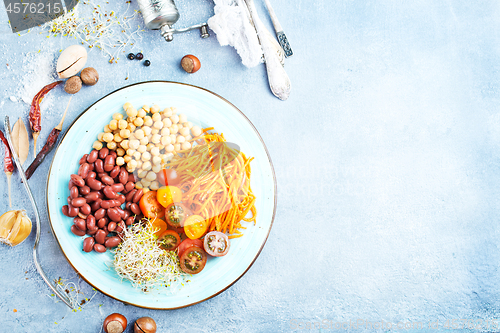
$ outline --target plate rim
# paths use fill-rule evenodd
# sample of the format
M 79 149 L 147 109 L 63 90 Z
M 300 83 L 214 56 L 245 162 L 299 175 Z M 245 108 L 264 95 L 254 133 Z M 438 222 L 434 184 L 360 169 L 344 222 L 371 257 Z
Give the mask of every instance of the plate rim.
M 120 302 L 142 308 L 154 310 L 173 310 L 188 307 L 208 300 L 220 294 L 228 289 L 236 283 L 253 265 L 262 251 L 270 234 L 275 219 L 277 204 L 277 184 L 275 170 L 268 150 L 259 132 L 250 120 L 240 109 L 223 97 L 205 88 L 190 84 L 180 82 L 163 80 L 149 80 L 135 83 L 116 89 L 102 97 L 90 105 L 82 112 L 77 116 L 65 131 L 56 148 L 49 168 L 46 184 L 46 193 L 49 193 L 49 182 L 55 157 L 66 135 L 79 119 L 97 103 L 121 90 L 140 85 L 144 85 L 152 83 L 163 83 L 187 86 L 192 88 L 199 89 L 213 95 L 218 98 L 227 103 L 243 116 L 251 127 L 255 132 L 261 143 L 267 156 L 271 169 L 274 186 L 274 196 L 273 211 L 269 228 L 265 238 L 259 250 L 249 265 L 237 278 L 224 288 L 213 294 L 201 300 L 177 307 L 173 307 L 163 308 L 146 306 L 122 300 L 103 291 L 88 281 L 73 264 L 69 259 L 61 245 L 58 238 L 55 233 L 52 223 L 49 205 L 49 196 L 46 194 L 46 200 L 47 212 L 50 228 L 57 243 L 66 260 L 79 276 L 88 284 L 103 294 Z

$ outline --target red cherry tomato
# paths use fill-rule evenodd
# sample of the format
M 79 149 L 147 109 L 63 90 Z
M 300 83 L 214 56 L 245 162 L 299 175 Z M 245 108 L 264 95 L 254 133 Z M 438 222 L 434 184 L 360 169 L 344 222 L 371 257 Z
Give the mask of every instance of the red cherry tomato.
M 140 208 L 145 217 L 150 218 L 161 218 L 165 216 L 165 210 L 163 206 L 158 202 L 157 197 L 157 191 L 149 191 L 143 195 L 139 203 Z
M 226 255 L 230 247 L 229 239 L 227 235 L 221 232 L 217 231 L 212 231 L 207 234 L 204 239 L 204 248 L 207 253 L 212 256 L 218 257 Z
M 180 178 L 178 174 L 175 169 L 168 168 L 170 169 L 162 169 L 157 175 L 157 179 L 162 185 L 167 186 L 174 186 L 179 184 L 180 182 Z
M 191 215 L 191 211 L 185 206 L 181 203 L 173 203 L 168 205 L 166 209 L 164 210 L 165 214 L 165 219 L 168 224 L 173 227 L 183 227 L 185 221 L 187 217 Z
M 157 241 L 158 245 L 163 249 L 168 251 L 172 251 L 176 249 L 179 246 L 180 242 L 180 238 L 179 234 L 172 230 L 168 230 L 161 234 Z
M 185 273 L 192 274 L 197 274 L 203 270 L 205 266 L 207 259 L 207 255 L 205 251 L 201 248 L 197 246 L 192 246 L 185 250 L 180 257 L 180 264 L 181 268 Z
M 186 240 L 182 241 L 178 247 L 178 251 L 179 257 L 182 255 L 185 250 L 191 247 L 196 246 L 202 248 L 203 248 L 203 241 L 200 239 L 184 239 Z

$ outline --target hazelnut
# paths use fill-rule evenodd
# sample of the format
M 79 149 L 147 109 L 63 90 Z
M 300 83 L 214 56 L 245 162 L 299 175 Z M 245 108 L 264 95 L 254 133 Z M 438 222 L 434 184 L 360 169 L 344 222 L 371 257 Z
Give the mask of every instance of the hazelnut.
M 103 327 L 105 333 L 120 333 L 124 332 L 127 326 L 127 320 L 123 315 L 116 313 L 114 313 L 110 315 L 104 320 Z
M 73 76 L 68 79 L 65 84 L 64 89 L 67 93 L 72 94 L 74 94 L 81 90 L 82 85 L 82 81 L 79 76 Z
M 82 80 L 85 85 L 93 86 L 94 85 L 98 82 L 99 78 L 99 74 L 98 73 L 95 69 L 91 67 L 88 67 L 83 69 L 80 75 Z
M 200 69 L 201 65 L 200 61 L 196 56 L 192 55 L 187 55 L 183 57 L 181 61 L 181 65 L 184 70 L 189 73 L 194 73 L 198 71 Z
M 142 317 L 138 319 L 137 319 L 134 324 L 134 333 L 156 333 L 157 327 L 156 328 L 156 323 L 152 318 L 148 317 Z

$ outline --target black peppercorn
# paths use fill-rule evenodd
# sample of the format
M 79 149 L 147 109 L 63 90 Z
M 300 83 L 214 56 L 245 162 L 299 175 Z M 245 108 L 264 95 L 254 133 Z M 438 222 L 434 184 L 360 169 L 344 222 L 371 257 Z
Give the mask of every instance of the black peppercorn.
M 127 57 L 129 60 L 134 60 L 135 59 L 135 55 L 133 53 L 129 53 Z
M 149 60 L 145 60 L 144 62 L 144 66 L 150 66 L 151 62 Z
M 136 54 L 135 57 L 137 60 L 142 60 L 143 58 L 143 54 L 139 52 L 139 53 Z

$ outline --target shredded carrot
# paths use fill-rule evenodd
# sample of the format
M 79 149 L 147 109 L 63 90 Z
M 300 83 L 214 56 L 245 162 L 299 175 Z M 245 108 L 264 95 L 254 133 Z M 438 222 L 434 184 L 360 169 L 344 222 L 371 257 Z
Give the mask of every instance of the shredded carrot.
M 203 138 L 197 138 L 198 145 L 194 145 L 191 149 L 180 152 L 166 167 L 175 168 L 180 175 L 184 200 L 194 214 L 199 215 L 208 220 L 210 232 L 215 230 L 230 234 L 230 238 L 236 238 L 244 235 L 237 229 L 247 229 L 241 225 L 240 221 L 256 222 L 256 212 L 255 204 L 256 198 L 251 189 L 250 184 L 251 171 L 250 164 L 254 157 L 248 158 L 242 153 L 228 146 L 222 133 L 207 133 L 214 128 L 205 128 L 203 132 Z M 251 213 L 251 217 L 246 216 Z

